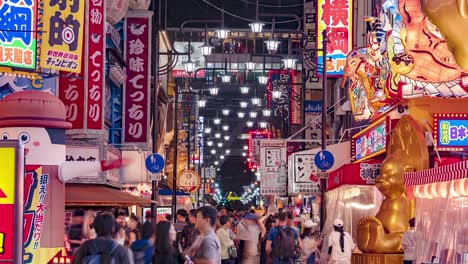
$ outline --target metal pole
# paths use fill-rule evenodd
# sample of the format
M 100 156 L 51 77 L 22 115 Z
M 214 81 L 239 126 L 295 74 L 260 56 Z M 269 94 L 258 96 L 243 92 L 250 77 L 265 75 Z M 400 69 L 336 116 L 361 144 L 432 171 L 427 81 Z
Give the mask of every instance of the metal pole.
M 152 46 L 151 59 L 153 68 L 152 69 L 152 76 L 154 104 L 153 113 L 153 125 L 152 142 L 153 140 L 152 148 L 152 152 L 155 153 L 157 152 L 157 144 L 159 121 L 158 108 L 159 68 L 159 33 L 157 21 L 156 16 L 157 12 L 156 4 L 156 0 L 152 0 L 153 21 L 152 30 Z M 151 181 L 152 190 L 151 201 L 157 201 L 158 181 Z M 151 203 L 151 219 L 154 220 L 156 219 L 157 203 Z
M 327 52 L 327 45 L 326 32 L 325 30 L 321 32 L 323 40 L 322 47 L 323 58 L 322 75 L 322 131 L 321 146 L 322 150 L 326 149 L 327 140 L 326 136 L 327 136 L 326 130 L 327 122 L 327 102 L 326 104 L 327 96 L 327 74 L 326 70 Z M 325 222 L 326 216 L 325 193 L 326 189 L 327 181 L 326 179 L 321 179 L 321 207 L 320 222 L 321 230 L 323 230 Z
M 176 218 L 175 220 L 176 214 L 175 216 L 177 201 L 177 197 L 176 193 L 177 185 L 177 167 L 178 145 L 178 135 L 179 131 L 178 124 L 178 106 L 179 100 L 178 89 L 178 85 L 176 85 L 174 89 L 175 102 L 174 105 L 174 129 L 175 131 L 174 136 L 174 140 L 173 165 L 173 171 L 172 192 L 172 212 L 175 222 Z

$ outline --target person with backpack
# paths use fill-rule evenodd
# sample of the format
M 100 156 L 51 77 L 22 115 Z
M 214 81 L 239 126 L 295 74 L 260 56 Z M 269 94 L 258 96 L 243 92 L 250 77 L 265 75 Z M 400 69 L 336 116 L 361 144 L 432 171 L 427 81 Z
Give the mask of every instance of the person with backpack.
M 113 214 L 108 212 L 98 214 L 94 220 L 93 224 L 97 234 L 96 238 L 84 242 L 78 250 L 73 260 L 73 264 L 129 264 L 130 260 L 126 248 L 113 241 L 113 235 L 115 231 L 115 219 Z
M 272 259 L 272 264 L 293 264 L 297 256 L 298 249 L 302 248 L 301 241 L 297 232 L 292 228 L 288 226 L 288 218 L 287 213 L 281 211 L 278 215 L 278 226 L 274 228 L 269 232 L 266 244 L 266 250 L 267 254 L 271 255 Z
M 355 249 L 355 245 L 350 234 L 344 231 L 344 222 L 340 219 L 335 219 L 333 225 L 334 231 L 329 235 L 328 242 L 329 263 L 336 264 L 350 264 L 351 262 L 352 251 Z
M 142 229 L 143 229 L 142 234 L 142 239 L 134 241 L 130 247 L 133 253 L 134 263 L 137 264 L 151 264 L 153 255 L 155 238 L 153 224 L 150 222 L 145 222 Z

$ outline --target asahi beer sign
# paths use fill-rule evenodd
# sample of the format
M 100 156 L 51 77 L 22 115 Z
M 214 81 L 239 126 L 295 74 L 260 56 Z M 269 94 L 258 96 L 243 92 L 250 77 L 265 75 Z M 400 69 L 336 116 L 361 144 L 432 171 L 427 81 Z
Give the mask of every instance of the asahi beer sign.
M 149 137 L 149 130 L 150 96 L 149 92 L 150 88 L 150 54 L 151 16 L 152 12 L 130 12 L 126 19 L 126 29 L 125 56 L 127 64 L 126 70 L 127 78 L 124 90 L 124 125 L 123 142 L 128 143 L 139 144 L 146 148 Z

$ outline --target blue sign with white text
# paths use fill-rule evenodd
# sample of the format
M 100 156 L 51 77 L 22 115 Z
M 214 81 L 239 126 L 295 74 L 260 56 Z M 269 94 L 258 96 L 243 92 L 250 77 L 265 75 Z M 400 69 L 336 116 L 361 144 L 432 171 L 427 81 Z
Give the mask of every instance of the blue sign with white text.
M 468 148 L 468 119 L 446 119 L 440 118 L 442 119 L 438 119 L 438 132 L 437 143 L 439 147 L 458 148 Z
M 146 158 L 145 165 L 147 170 L 152 173 L 160 173 L 163 169 L 165 165 L 165 163 L 164 159 L 161 155 L 153 153 Z
M 334 162 L 334 158 L 333 154 L 329 151 L 325 150 L 322 150 L 316 154 L 314 160 L 316 167 L 321 170 L 324 171 L 328 170 L 333 167 Z
M 304 101 L 305 113 L 321 113 L 322 109 L 322 101 Z

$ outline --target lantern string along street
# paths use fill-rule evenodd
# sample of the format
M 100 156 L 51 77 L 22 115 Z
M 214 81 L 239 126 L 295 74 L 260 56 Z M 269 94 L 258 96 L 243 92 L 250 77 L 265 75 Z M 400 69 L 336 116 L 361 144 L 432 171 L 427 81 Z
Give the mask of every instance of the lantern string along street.
M 100 247 L 108 238 L 96 239 L 89 229 L 90 221 L 103 222 L 108 218 L 131 231 L 140 223 L 147 226 L 171 221 L 179 231 L 186 210 L 202 208 L 198 213 L 224 215 L 224 207 L 238 222 L 239 237 L 243 239 L 258 231 L 256 224 L 245 234 L 240 225 L 255 219 L 269 227 L 274 217 L 260 217 L 286 213 L 288 225 L 303 238 L 294 242 L 303 247 L 296 255 L 273 251 L 269 254 L 256 244 L 251 248 L 239 248 L 236 260 L 231 247 L 221 236 L 219 249 L 205 254 L 203 247 L 183 258 L 198 264 L 202 255 L 211 263 L 259 263 L 270 258 L 272 263 L 416 263 L 468 263 L 468 229 L 465 223 L 468 216 L 468 86 L 468 0 L 447 1 L 429 0 L 327 0 L 307 1 L 227 0 L 115 1 L 107 0 L 45 1 L 0 1 L 0 196 L 0 263 L 84 263 L 89 245 Z M 266 231 L 261 241 L 271 240 L 273 250 L 281 239 L 273 228 Z M 205 220 L 195 224 L 206 241 L 211 229 Z M 146 241 L 130 239 L 131 248 Z M 182 248 L 171 248 L 170 252 L 192 252 Z M 316 246 L 318 240 L 327 241 L 329 245 Z M 118 259 L 117 263 L 132 263 L 130 259 Z

